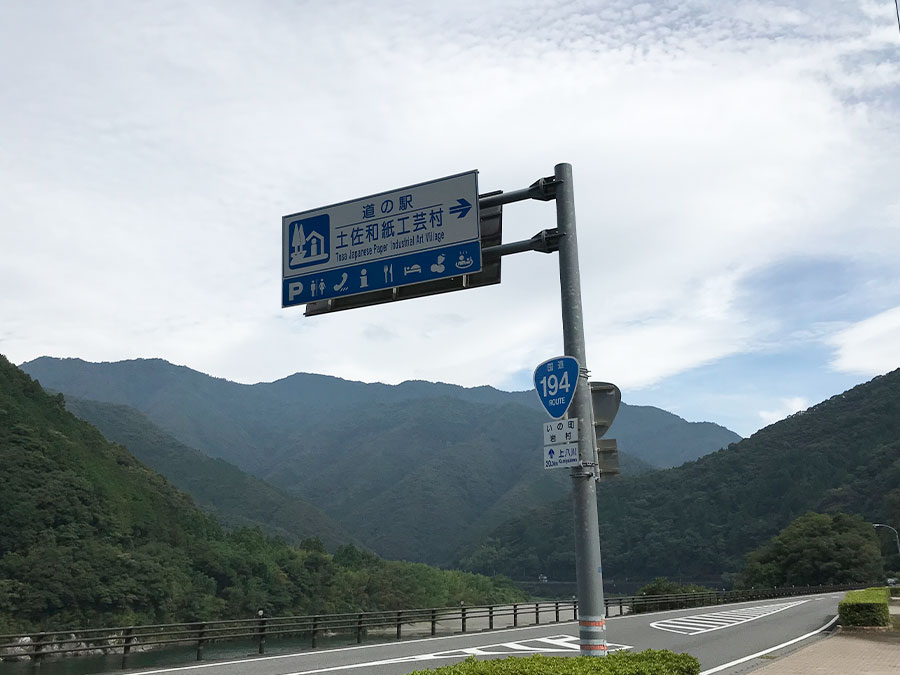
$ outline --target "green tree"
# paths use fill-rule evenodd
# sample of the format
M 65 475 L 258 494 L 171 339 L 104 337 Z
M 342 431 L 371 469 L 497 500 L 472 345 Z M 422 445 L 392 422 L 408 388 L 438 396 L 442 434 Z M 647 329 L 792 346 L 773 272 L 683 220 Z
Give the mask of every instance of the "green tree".
M 95 429 L 64 410 L 62 398 L 45 394 L 37 383 L 0 356 L 0 633 L 247 617 L 262 609 L 270 616 L 435 606 L 463 600 L 471 604 L 523 600 L 523 593 L 504 582 L 418 564 L 383 561 L 348 544 L 333 557 L 318 538 L 305 539 L 302 548 L 294 548 L 256 528 L 239 527 L 227 533 L 166 480 L 137 461 L 124 446 L 108 442 Z
M 636 595 L 659 595 L 706 592 L 713 589 L 694 584 L 682 584 L 664 577 L 656 577 L 649 583 L 638 590 Z
M 796 519 L 768 542 L 750 554 L 738 582 L 738 587 L 772 587 L 864 583 L 875 583 L 883 580 L 883 565 L 878 541 L 871 524 L 859 517 L 841 513 L 830 515 L 810 512 Z

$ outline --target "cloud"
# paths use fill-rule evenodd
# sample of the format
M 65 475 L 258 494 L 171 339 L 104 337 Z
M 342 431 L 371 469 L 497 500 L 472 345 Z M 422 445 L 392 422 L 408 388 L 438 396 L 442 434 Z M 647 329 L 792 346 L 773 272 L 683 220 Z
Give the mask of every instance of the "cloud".
M 827 343 L 835 348 L 835 354 L 830 366 L 838 371 L 869 376 L 880 374 L 900 367 L 900 305 L 866 319 L 844 329 L 827 339 Z
M 774 410 L 762 410 L 757 413 L 759 417 L 765 425 L 769 425 L 781 420 L 797 412 L 805 410 L 811 405 L 804 397 L 790 397 L 780 399 L 780 406 Z
M 0 286 L 17 290 L 0 296 L 4 350 L 18 362 L 46 353 L 102 360 L 156 355 L 240 382 L 271 380 L 299 370 L 390 382 L 413 378 L 524 387 L 535 364 L 562 351 L 557 257 L 531 253 L 505 257 L 500 285 L 314 318 L 280 308 L 280 217 L 285 215 L 478 167 L 481 190 L 524 188 L 563 160 L 574 167 L 588 364 L 598 379 L 613 379 L 631 391 L 656 387 L 673 376 L 741 354 L 770 349 L 859 320 L 847 307 L 875 313 L 900 303 L 893 267 L 900 244 L 900 202 L 895 191 L 899 71 L 883 11 L 872 3 L 814 6 L 806 2 L 570 2 L 549 15 L 543 3 L 509 0 L 424 3 L 407 0 L 375 3 L 341 0 L 312 9 L 305 3 L 78 3 L 8 3 L 0 7 L 0 77 L 11 85 L 0 91 L 0 223 Z M 828 260 L 829 268 L 808 266 L 808 284 L 832 270 L 855 270 L 847 284 L 831 294 L 805 293 L 801 312 L 791 296 L 790 274 L 767 274 L 774 266 Z M 516 241 L 554 225 L 554 204 L 526 203 L 504 207 L 504 241 Z M 779 302 L 746 302 L 751 284 L 757 297 Z

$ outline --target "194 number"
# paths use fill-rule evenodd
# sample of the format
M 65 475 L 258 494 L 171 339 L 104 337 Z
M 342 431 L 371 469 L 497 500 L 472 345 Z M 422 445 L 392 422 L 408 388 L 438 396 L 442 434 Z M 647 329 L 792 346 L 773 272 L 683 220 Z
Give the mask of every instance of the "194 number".
M 565 370 L 559 378 L 556 374 L 542 377 L 538 382 L 542 388 L 544 398 L 551 397 L 555 397 L 560 390 L 568 393 L 570 388 L 568 373 Z

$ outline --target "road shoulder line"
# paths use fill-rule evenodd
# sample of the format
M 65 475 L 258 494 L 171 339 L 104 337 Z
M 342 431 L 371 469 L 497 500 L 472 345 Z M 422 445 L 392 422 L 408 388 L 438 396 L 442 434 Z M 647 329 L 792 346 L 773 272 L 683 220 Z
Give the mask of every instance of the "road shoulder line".
M 710 675 L 721 671 L 731 667 L 773 652 L 791 645 L 809 638 L 827 629 L 831 626 L 839 619 L 836 614 L 827 624 L 816 630 L 776 646 L 767 649 L 741 658 L 701 672 L 699 675 Z

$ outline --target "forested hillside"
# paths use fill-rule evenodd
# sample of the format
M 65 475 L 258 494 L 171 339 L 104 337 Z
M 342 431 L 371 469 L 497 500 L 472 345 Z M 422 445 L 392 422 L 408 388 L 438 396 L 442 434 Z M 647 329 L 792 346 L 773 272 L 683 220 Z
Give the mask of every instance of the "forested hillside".
M 131 407 L 67 397 L 65 406 L 78 417 L 96 426 L 107 439 L 125 445 L 131 454 L 152 469 L 167 477 L 172 484 L 191 495 L 196 503 L 227 527 L 258 527 L 268 534 L 280 537 L 289 543 L 298 544 L 304 539 L 317 537 L 330 551 L 355 540 L 335 521 L 307 502 L 242 471 L 224 460 L 212 458 L 197 450 L 188 447 L 160 429 L 141 413 Z
M 868 522 L 900 523 L 900 370 L 896 370 L 761 430 L 748 439 L 681 467 L 599 484 L 598 501 L 605 578 L 610 580 L 627 577 L 649 579 L 656 576 L 708 579 L 740 571 L 745 554 L 761 545 L 794 519 L 809 511 L 861 514 Z M 497 527 L 488 537 L 459 556 L 462 568 L 486 571 L 498 570 L 515 578 L 532 578 L 542 573 L 553 579 L 574 579 L 574 549 L 572 527 L 560 527 L 559 514 L 572 510 L 564 500 L 550 507 L 531 510 Z
M 123 446 L 106 441 L 95 428 L 66 411 L 63 395 L 47 395 L 38 384 L 0 355 L 0 535 L 0 632 L 97 625 L 120 625 L 252 616 L 261 607 L 271 615 L 430 606 L 509 600 L 522 597 L 517 590 L 479 576 L 437 570 L 420 564 L 384 562 L 349 545 L 329 555 L 316 539 L 299 550 L 246 527 L 227 533 L 161 476 L 140 463 Z
M 157 360 L 94 364 L 74 359 L 41 358 L 22 366 L 49 387 L 71 395 L 133 406 L 185 445 L 230 462 L 244 470 L 304 499 L 336 520 L 351 535 L 384 557 L 447 564 L 461 547 L 522 510 L 566 496 L 571 488 L 564 472 L 545 472 L 541 463 L 541 424 L 546 418 L 533 392 L 505 393 L 489 387 L 468 388 L 424 382 L 408 382 L 395 386 L 355 382 L 301 373 L 270 384 L 240 385 Z M 708 423 L 691 424 L 662 410 L 624 406 L 608 436 L 618 438 L 624 475 L 650 469 L 638 455 L 669 456 L 671 461 L 711 452 L 739 438 L 727 429 Z

